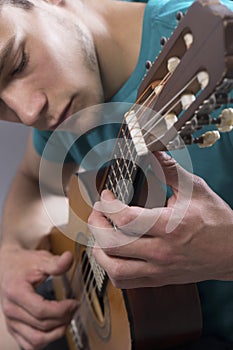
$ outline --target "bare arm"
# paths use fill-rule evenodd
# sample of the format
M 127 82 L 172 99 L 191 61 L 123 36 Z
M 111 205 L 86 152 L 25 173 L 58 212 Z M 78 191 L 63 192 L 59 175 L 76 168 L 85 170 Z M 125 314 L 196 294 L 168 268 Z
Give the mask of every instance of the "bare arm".
M 15 244 L 27 248 L 32 248 L 36 246 L 43 235 L 45 235 L 49 232 L 53 225 L 48 216 L 44 206 L 41 200 L 41 196 L 39 186 L 39 170 L 41 158 L 34 149 L 31 136 L 30 136 L 24 158 L 13 181 L 6 199 L 3 213 L 2 234 L 2 244 Z M 55 169 L 53 178 L 47 186 L 51 196 L 57 196 L 64 195 L 56 182 Z M 64 187 L 67 187 L 71 174 L 75 171 L 75 165 L 69 163 L 65 165 L 63 173 L 63 183 Z M 34 230 L 32 231 L 32 226 Z
M 0 293 L 2 308 L 6 318 L 6 323 L 10 332 L 15 338 L 20 346 L 26 349 L 38 349 L 58 338 L 64 333 L 66 326 L 69 322 L 76 307 L 75 300 L 51 301 L 45 300 L 35 292 L 35 288 L 50 275 L 59 275 L 65 272 L 70 266 L 72 262 L 72 255 L 67 252 L 60 256 L 55 256 L 48 251 L 35 249 L 43 236 L 48 234 L 53 225 L 48 216 L 41 200 L 39 185 L 39 172 L 40 158 L 33 148 L 32 141 L 30 137 L 26 153 L 19 169 L 13 181 L 5 203 L 2 228 L 2 239 L 0 253 Z M 67 186 L 70 176 L 74 170 L 74 165 L 68 164 L 65 169 L 63 178 L 65 187 Z M 49 196 L 60 196 L 58 187 L 54 178 Z

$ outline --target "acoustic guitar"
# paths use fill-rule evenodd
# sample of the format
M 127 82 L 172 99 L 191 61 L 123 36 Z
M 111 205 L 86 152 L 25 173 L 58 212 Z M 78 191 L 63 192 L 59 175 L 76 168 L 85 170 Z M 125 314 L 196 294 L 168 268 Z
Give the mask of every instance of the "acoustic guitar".
M 67 337 L 70 350 L 145 350 L 165 349 L 192 341 L 200 336 L 202 329 L 200 303 L 195 284 L 165 286 L 157 288 L 142 288 L 123 290 L 114 287 L 103 269 L 92 256 L 92 249 L 94 238 L 88 229 L 87 220 L 92 208 L 92 204 L 97 198 L 92 193 L 100 192 L 105 188 L 110 189 L 121 201 L 140 205 L 144 203 L 140 196 L 142 189 L 147 187 L 147 177 L 142 170 L 141 164 L 147 161 L 148 151 L 171 150 L 183 147 L 187 144 L 197 143 L 200 147 L 209 146 L 218 138 L 218 131 L 209 131 L 200 137 L 195 137 L 195 131 L 206 125 L 216 124 L 220 132 L 232 130 L 233 110 L 229 108 L 225 109 L 217 118 L 211 118 L 210 113 L 231 101 L 229 96 L 233 86 L 233 13 L 217 1 L 208 1 L 201 0 L 193 3 L 185 15 L 177 14 L 178 24 L 170 38 L 163 41 L 163 48 L 154 63 L 147 62 L 148 71 L 139 88 L 136 103 L 124 116 L 113 158 L 99 176 L 93 180 L 92 174 L 88 173 L 74 175 L 69 186 L 70 218 L 67 226 L 74 240 L 65 236 L 59 228 L 54 228 L 49 237 L 53 253 L 59 254 L 67 250 L 73 251 L 75 261 L 69 272 L 61 277 L 53 279 L 57 299 L 76 298 L 80 304 L 67 330 Z M 126 151 L 128 155 L 126 162 L 123 155 Z M 143 192 L 148 194 L 148 189 Z

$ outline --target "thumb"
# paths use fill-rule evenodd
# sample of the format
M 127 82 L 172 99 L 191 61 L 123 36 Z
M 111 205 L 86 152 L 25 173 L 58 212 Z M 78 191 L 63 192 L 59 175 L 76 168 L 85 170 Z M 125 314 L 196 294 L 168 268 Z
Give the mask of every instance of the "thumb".
M 158 161 L 162 169 L 163 173 L 166 183 L 166 185 L 171 186 L 174 193 L 178 192 L 181 193 L 186 193 L 192 191 L 193 185 L 194 175 L 186 170 L 180 165 L 176 162 L 177 161 L 165 152 L 155 152 L 154 154 Z
M 173 207 L 172 214 L 167 222 L 166 231 L 168 233 L 173 231 L 182 221 L 189 207 L 192 198 L 193 188 L 194 175 L 186 170 L 181 166 L 169 155 L 165 152 L 156 152 L 155 155 L 161 166 L 167 185 L 171 186 L 173 194 L 168 200 L 167 206 Z
M 67 251 L 60 255 L 54 255 L 50 254 L 50 255 L 46 257 L 41 259 L 40 269 L 43 274 L 50 275 L 59 275 L 65 273 L 71 266 L 73 261 L 73 257 L 71 252 Z

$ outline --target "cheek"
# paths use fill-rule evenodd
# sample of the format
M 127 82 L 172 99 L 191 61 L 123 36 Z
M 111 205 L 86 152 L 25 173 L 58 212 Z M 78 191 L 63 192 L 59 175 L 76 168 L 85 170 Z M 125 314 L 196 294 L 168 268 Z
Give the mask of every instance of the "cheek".
M 30 78 L 35 82 L 33 83 L 37 85 L 41 88 L 46 88 L 50 86 L 54 87 L 54 86 L 58 87 L 59 82 L 64 84 L 67 79 L 67 75 L 66 66 L 64 63 L 64 59 L 55 54 L 55 52 L 48 52 L 46 49 L 42 48 L 33 52 L 34 58 L 32 57 Z

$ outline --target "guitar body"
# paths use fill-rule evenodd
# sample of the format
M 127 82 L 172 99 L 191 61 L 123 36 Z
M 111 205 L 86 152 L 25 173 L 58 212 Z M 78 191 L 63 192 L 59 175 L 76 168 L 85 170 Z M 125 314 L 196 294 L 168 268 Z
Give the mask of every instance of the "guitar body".
M 114 287 L 108 279 L 103 295 L 99 296 L 95 289 L 91 285 L 90 270 L 87 260 L 83 258 L 86 253 L 87 247 L 79 243 L 88 232 L 88 228 L 85 223 L 90 213 L 91 189 L 87 190 L 78 176 L 73 176 L 70 185 L 70 220 L 66 229 L 70 237 L 76 237 L 76 241 L 55 229 L 51 232 L 50 241 L 53 253 L 59 254 L 67 250 L 72 251 L 75 257 L 74 267 L 63 277 L 54 279 L 55 292 L 58 299 L 64 299 L 70 296 L 74 297 L 80 302 L 80 306 L 74 317 L 72 324 L 67 330 L 67 334 L 70 350 L 117 350 L 121 349 L 128 350 L 134 349 L 139 350 L 148 349 L 164 349 L 193 340 L 199 336 L 201 331 L 201 318 L 199 300 L 195 284 L 155 288 L 141 288 L 129 290 L 121 290 Z M 91 174 L 86 174 L 85 183 L 93 183 Z

